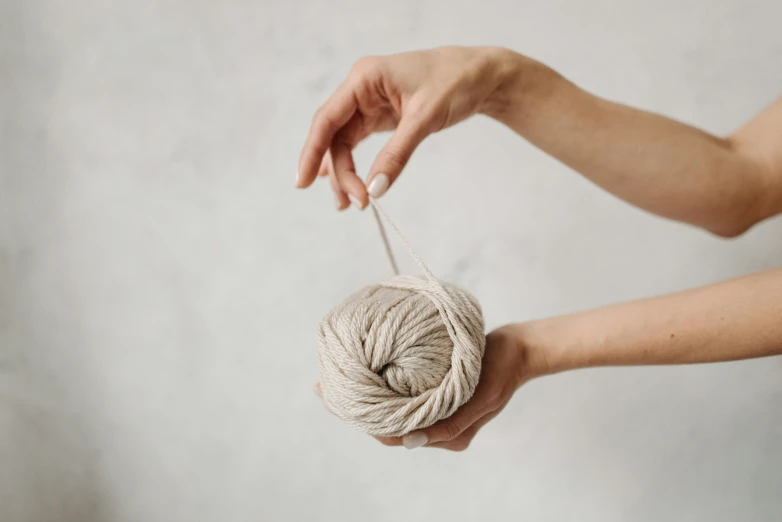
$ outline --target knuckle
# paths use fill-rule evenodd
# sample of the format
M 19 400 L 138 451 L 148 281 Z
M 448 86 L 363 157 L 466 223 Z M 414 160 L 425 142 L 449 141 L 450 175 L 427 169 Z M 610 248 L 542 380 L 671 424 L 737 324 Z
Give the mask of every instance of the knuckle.
M 487 393 L 486 402 L 487 408 L 491 411 L 498 409 L 502 405 L 504 400 L 503 393 L 501 389 L 493 389 Z
M 397 149 L 389 149 L 382 152 L 381 158 L 387 169 L 397 171 L 401 171 L 407 160 L 406 153 Z
M 328 111 L 325 105 L 317 109 L 313 117 L 312 126 L 317 132 L 325 132 L 331 134 L 335 134 L 339 129 L 332 116 Z
M 455 422 L 451 420 L 444 422 L 443 427 L 445 434 L 445 441 L 452 441 L 458 437 L 461 432 L 460 426 Z
M 370 75 L 377 67 L 379 61 L 377 57 L 371 56 L 365 56 L 356 61 L 353 65 L 351 69 L 351 75 L 355 77 L 364 77 Z
M 411 116 L 416 117 L 421 120 L 430 120 L 434 114 L 438 112 L 442 104 L 436 95 L 425 92 L 412 98 L 407 107 Z
M 448 118 L 448 113 L 447 106 L 444 101 L 432 96 L 427 97 L 420 97 L 411 101 L 408 107 L 410 119 L 416 122 L 416 126 L 423 132 L 427 134 L 433 134 L 443 129 Z
M 320 120 L 323 117 L 324 113 L 324 106 L 320 106 L 314 113 L 312 119 L 312 125 L 315 126 Z

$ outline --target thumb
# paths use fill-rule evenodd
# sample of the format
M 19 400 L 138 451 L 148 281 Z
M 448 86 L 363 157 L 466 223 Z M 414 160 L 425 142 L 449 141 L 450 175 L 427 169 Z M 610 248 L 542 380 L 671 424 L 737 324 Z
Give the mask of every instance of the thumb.
M 419 116 L 406 116 L 402 118 L 391 138 L 375 159 L 367 179 L 367 189 L 370 196 L 374 198 L 380 198 L 396 180 L 410 159 L 414 151 L 429 133 L 427 129 L 427 122 Z

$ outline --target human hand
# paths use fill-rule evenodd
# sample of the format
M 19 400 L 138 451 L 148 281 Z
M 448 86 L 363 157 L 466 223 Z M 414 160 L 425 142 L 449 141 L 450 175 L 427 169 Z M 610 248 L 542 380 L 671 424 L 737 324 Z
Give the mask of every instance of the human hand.
M 481 111 L 491 103 L 492 96 L 502 84 L 508 72 L 511 52 L 503 49 L 485 48 L 445 47 L 437 49 L 361 59 L 353 67 L 347 78 L 331 97 L 316 113 L 299 162 L 296 184 L 297 188 L 307 188 L 319 176 L 329 176 L 335 195 L 338 210 L 343 210 L 352 202 L 360 209 L 367 207 L 369 194 L 375 198 L 382 196 L 398 177 L 417 147 L 428 135 L 453 125 Z M 394 130 L 391 138 L 375 159 L 367 178 L 367 185 L 358 177 L 351 151 L 370 134 Z
M 440 448 L 455 451 L 462 451 L 467 448 L 479 430 L 500 413 L 520 386 L 533 378 L 547 373 L 545 358 L 527 335 L 524 324 L 504 326 L 493 331 L 487 335 L 485 349 L 479 382 L 471 399 L 459 408 L 452 416 L 426 428 L 413 432 L 402 437 L 374 437 L 387 446 L 403 446 L 412 449 L 422 446 Z M 315 390 L 320 396 L 320 387 L 316 384 Z

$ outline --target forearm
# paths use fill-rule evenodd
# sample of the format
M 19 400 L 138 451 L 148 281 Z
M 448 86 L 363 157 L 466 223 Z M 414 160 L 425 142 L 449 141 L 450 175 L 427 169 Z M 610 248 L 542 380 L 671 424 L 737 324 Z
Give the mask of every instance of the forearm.
M 554 373 L 572 369 L 600 366 L 673 364 L 717 362 L 782 354 L 782 268 L 684 292 L 617 305 L 566 316 L 523 324 L 516 327 L 525 344 L 529 345 L 541 373 Z
M 700 226 L 720 235 L 731 236 L 742 232 L 753 224 L 782 210 L 782 184 L 771 186 L 769 170 L 751 155 L 736 147 L 732 140 L 718 138 L 692 127 L 661 116 L 607 101 L 587 93 L 544 65 L 509 51 L 504 57 L 506 79 L 496 93 L 485 112 L 508 126 L 530 142 L 620 198 L 655 214 Z

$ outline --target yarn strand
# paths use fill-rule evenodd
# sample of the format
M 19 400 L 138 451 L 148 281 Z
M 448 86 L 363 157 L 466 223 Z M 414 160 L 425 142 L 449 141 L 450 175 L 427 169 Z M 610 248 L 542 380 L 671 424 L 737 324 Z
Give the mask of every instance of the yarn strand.
M 383 220 L 393 232 L 405 248 L 410 256 L 421 270 L 429 281 L 439 284 L 439 282 L 421 259 L 386 213 L 374 199 L 370 199 L 370 202 L 387 254 L 389 260 L 395 275 L 399 275 L 400 273 L 383 224 Z
M 384 245 L 387 256 L 392 268 L 394 275 L 400 275 L 400 272 L 394 256 L 393 251 L 390 245 L 388 237 L 379 212 L 378 207 L 374 200 L 370 200 L 371 207 Z

